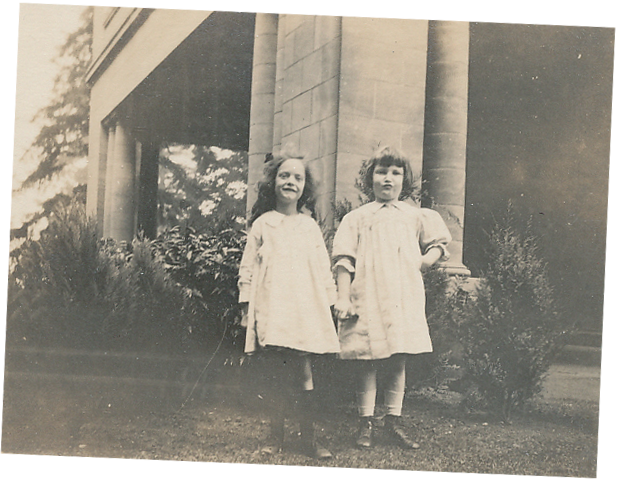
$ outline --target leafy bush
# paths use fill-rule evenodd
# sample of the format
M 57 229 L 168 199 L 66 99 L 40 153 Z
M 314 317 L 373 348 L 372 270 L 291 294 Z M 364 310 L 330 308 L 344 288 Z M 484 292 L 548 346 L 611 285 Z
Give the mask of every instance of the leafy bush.
M 114 250 L 112 256 L 116 261 L 116 268 L 109 280 L 113 287 L 113 293 L 110 297 L 112 304 L 107 319 L 105 332 L 108 339 L 112 339 L 115 346 L 122 349 L 147 350 L 169 353 L 179 353 L 198 348 L 200 339 L 194 333 L 194 325 L 200 321 L 184 292 L 170 277 L 163 261 L 156 253 L 152 241 L 142 238 L 137 238 L 130 244 L 120 244 L 107 240 L 105 248 Z
M 12 255 L 20 260 L 15 265 L 13 277 L 25 288 L 40 292 L 51 289 L 63 299 L 70 301 L 80 301 L 95 295 L 101 287 L 101 280 L 107 267 L 98 254 L 98 238 L 95 225 L 86 218 L 84 209 L 77 203 L 61 204 L 52 212 L 48 228 L 42 232 L 38 241 L 29 240 Z
M 499 413 L 504 421 L 510 421 L 512 411 L 540 391 L 542 381 L 554 357 L 561 345 L 567 329 L 555 303 L 545 262 L 540 258 L 536 238 L 531 234 L 529 226 L 525 232 L 517 230 L 514 212 L 509 208 L 503 220 L 497 223 L 489 235 L 487 252 L 488 266 L 478 283 L 474 293 L 470 296 L 459 290 L 452 314 L 462 349 L 462 364 L 466 379 L 477 388 L 476 394 L 492 410 Z
M 238 229 L 227 229 L 212 235 L 198 234 L 193 228 L 176 226 L 163 232 L 153 243 L 153 249 L 161 259 L 169 276 L 183 291 L 186 297 L 190 299 L 195 315 L 200 316 L 200 322 L 196 326 L 202 338 L 217 341 L 222 338 L 226 340 L 232 345 L 240 345 L 242 332 L 239 322 L 240 318 L 238 299 L 237 278 L 239 265 L 246 240 L 245 232 Z

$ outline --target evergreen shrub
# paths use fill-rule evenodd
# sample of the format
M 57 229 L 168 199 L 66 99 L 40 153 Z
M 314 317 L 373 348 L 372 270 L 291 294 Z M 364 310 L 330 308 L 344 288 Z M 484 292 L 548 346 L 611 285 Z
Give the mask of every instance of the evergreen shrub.
M 514 409 L 520 406 L 541 390 L 542 382 L 554 357 L 562 345 L 568 328 L 556 304 L 545 261 L 541 258 L 536 237 L 531 233 L 530 224 L 522 233 L 518 227 L 513 210 L 509 207 L 505 217 L 496 224 L 488 236 L 487 249 L 487 268 L 480 278 L 472 295 L 468 295 L 459 289 L 457 301 L 453 303 L 452 318 L 462 352 L 461 361 L 468 400 L 476 400 L 508 422 Z
M 12 253 L 12 268 L 9 277 L 7 328 L 7 341 L 10 346 L 27 346 L 55 348 L 148 351 L 167 352 L 185 350 L 192 341 L 190 337 L 191 311 L 183 291 L 170 278 L 161 259 L 157 257 L 150 241 L 138 239 L 129 244 L 100 239 L 94 222 L 86 216 L 84 203 L 74 202 L 58 207 L 50 217 L 48 228 L 42 231 L 38 240 L 30 239 Z
M 37 345 L 60 344 L 64 345 L 78 343 L 101 332 L 103 325 L 100 313 L 108 309 L 108 300 L 111 296 L 109 278 L 115 269 L 111 258 L 100 252 L 95 223 L 87 219 L 83 205 L 72 203 L 59 205 L 50 216 L 48 228 L 42 231 L 38 240 L 29 239 L 11 254 L 12 267 L 9 277 L 7 324 L 7 341 Z

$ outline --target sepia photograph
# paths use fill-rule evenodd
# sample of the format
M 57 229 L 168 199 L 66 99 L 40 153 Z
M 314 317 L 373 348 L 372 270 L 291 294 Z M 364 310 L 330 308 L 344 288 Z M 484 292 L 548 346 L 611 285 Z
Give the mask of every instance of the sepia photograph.
M 5 134 L 12 161 L 4 177 L 3 311 L 0 325 L 2 384 L 0 462 L 11 478 L 59 471 L 67 478 L 191 475 L 354 476 L 415 474 L 416 478 L 536 477 L 610 478 L 615 425 L 611 343 L 614 337 L 610 238 L 614 238 L 609 201 L 616 17 L 605 1 L 558 10 L 549 2 L 522 2 L 515 8 L 491 8 L 489 2 L 400 6 L 398 1 L 363 7 L 323 2 L 298 7 L 279 2 L 178 2 L 10 3 L 5 21 Z

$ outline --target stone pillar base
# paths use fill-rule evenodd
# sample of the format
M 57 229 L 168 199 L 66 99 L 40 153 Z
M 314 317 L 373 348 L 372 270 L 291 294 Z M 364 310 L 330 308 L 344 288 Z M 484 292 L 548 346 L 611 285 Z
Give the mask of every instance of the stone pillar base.
M 461 263 L 454 263 L 450 264 L 446 262 L 440 266 L 446 273 L 452 276 L 460 276 L 469 277 L 471 276 L 471 272 L 466 266 Z

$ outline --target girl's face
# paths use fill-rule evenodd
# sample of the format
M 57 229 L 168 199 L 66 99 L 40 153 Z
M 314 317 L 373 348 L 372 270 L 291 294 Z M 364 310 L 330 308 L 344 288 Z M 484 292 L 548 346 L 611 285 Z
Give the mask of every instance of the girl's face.
M 305 167 L 301 160 L 292 158 L 284 161 L 279 167 L 275 180 L 275 193 L 277 204 L 286 205 L 297 203 L 303 193 L 305 184 Z
M 389 166 L 376 165 L 373 174 L 373 189 L 376 201 L 387 203 L 398 200 L 402 190 L 404 177 L 404 168 L 393 165 Z

